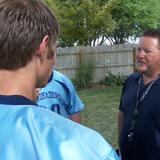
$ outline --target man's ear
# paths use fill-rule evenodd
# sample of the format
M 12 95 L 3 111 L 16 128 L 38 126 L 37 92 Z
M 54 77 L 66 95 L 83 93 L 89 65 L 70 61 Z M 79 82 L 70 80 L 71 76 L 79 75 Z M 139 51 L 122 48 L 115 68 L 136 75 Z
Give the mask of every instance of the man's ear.
M 47 35 L 45 36 L 44 36 L 40 44 L 38 49 L 37 50 L 36 55 L 40 58 L 42 58 L 43 57 L 47 47 L 49 40 L 49 36 Z

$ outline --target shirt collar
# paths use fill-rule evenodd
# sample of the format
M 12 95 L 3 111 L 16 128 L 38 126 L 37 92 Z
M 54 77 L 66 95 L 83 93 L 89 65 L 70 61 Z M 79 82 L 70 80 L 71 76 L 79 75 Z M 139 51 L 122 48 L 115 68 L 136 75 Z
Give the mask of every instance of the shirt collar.
M 138 83 L 138 81 L 140 77 L 141 75 L 142 77 L 142 73 L 138 72 L 135 72 L 133 75 L 134 80 Z M 153 83 L 156 84 L 160 84 L 160 77 Z
M 33 101 L 32 101 L 29 99 L 23 96 L 19 95 L 0 95 L 0 104 L 16 105 L 38 105 Z

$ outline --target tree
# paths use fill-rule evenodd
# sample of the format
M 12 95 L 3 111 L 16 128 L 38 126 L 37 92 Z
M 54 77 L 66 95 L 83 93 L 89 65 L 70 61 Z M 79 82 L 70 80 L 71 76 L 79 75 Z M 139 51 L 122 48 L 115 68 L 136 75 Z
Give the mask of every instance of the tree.
M 112 44 L 122 44 L 126 42 L 131 37 L 136 39 L 140 34 L 143 30 L 150 28 L 158 28 L 158 26 L 160 23 L 160 17 L 159 19 L 160 11 L 160 5 L 159 0 L 117 0 L 117 2 L 115 6 L 112 11 L 112 17 L 115 22 L 116 22 L 116 26 L 113 31 L 112 33 L 106 35 L 106 37 L 110 42 Z M 154 5 L 154 9 L 153 7 Z
M 105 40 L 106 31 L 107 32 L 111 32 L 113 29 L 115 24 L 110 13 L 111 13 L 112 7 L 115 2 L 115 0 L 109 0 L 111 1 L 106 0 L 104 5 L 104 1 L 98 0 L 100 1 L 86 0 L 75 0 L 77 1 L 69 0 L 46 0 L 46 3 L 52 7 L 55 11 L 57 14 L 58 20 L 60 24 L 61 30 L 61 34 L 59 40 L 60 46 L 64 47 L 67 46 L 81 45 L 88 46 L 93 46 L 102 44 Z
M 160 11 L 160 5 L 159 0 L 44 0 L 55 12 L 59 22 L 60 23 L 61 33 L 59 41 L 61 47 L 66 47 L 66 46 L 70 47 L 75 45 L 92 46 L 104 44 L 108 40 L 112 44 L 122 44 L 128 41 L 130 38 L 135 39 L 140 36 L 140 33 L 144 30 L 150 28 L 156 28 L 160 27 L 160 17 L 159 19 Z

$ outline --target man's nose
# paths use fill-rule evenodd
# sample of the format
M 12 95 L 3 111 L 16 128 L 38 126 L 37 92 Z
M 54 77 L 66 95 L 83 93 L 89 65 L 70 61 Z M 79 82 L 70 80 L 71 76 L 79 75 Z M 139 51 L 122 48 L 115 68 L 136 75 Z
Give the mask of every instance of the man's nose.
M 145 54 L 144 50 L 142 49 L 137 49 L 136 52 L 136 56 L 139 57 L 139 58 L 144 56 Z

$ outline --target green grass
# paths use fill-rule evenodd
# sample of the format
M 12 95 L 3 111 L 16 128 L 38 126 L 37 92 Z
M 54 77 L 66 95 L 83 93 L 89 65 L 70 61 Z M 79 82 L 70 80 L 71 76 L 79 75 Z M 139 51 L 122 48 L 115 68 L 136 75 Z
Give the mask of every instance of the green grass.
M 108 87 L 104 88 L 86 89 L 78 91 L 78 93 L 85 105 L 85 107 L 83 111 L 82 112 L 82 124 L 99 132 L 112 146 L 116 148 L 117 146 L 117 117 L 119 102 L 121 92 L 121 88 L 123 87 Z

